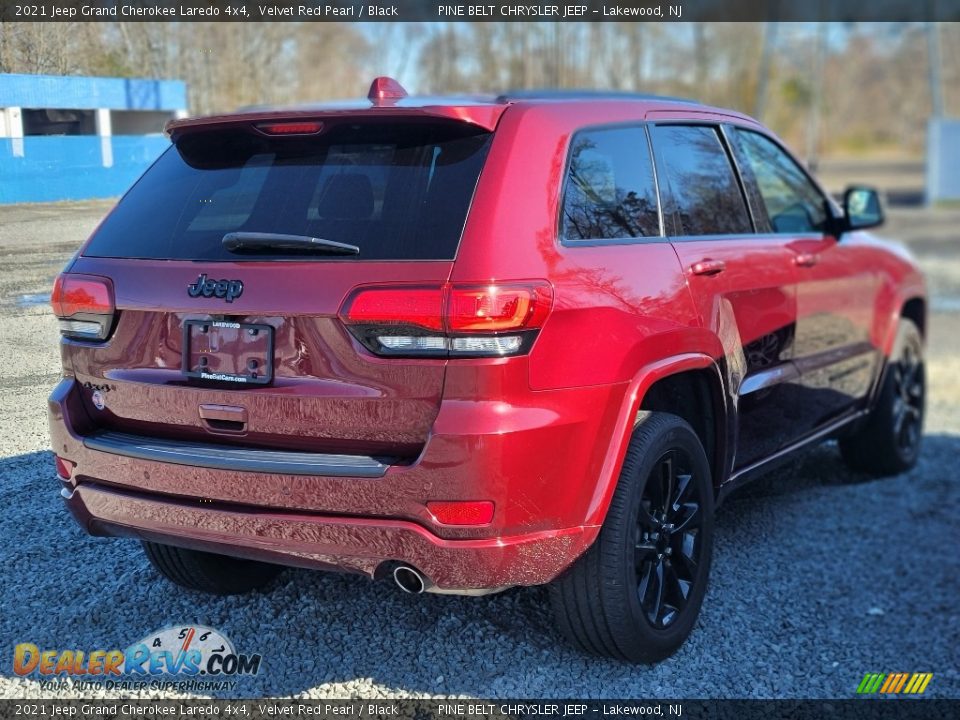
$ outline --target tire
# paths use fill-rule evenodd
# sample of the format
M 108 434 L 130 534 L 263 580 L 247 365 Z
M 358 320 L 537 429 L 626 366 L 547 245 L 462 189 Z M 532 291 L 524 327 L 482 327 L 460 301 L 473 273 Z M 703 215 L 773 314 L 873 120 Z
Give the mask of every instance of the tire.
M 263 587 L 282 571 L 282 567 L 265 563 L 143 541 L 142 545 L 146 555 L 152 565 L 165 577 L 176 584 L 185 588 L 217 595 L 241 594 Z
M 588 652 L 634 662 L 653 663 L 671 656 L 682 645 L 695 625 L 706 590 L 712 553 L 714 492 L 709 464 L 697 435 L 683 419 L 667 413 L 642 413 L 633 432 L 615 492 L 597 540 L 569 569 L 549 586 L 557 626 L 575 645 Z M 672 498 L 666 520 L 662 516 L 664 495 Z
M 925 375 L 922 337 L 916 325 L 908 319 L 901 319 L 893 352 L 886 368 L 881 386 L 874 406 L 867 418 L 854 432 L 839 439 L 839 447 L 843 460 L 851 469 L 880 477 L 898 474 L 910 469 L 917 463 L 922 439 L 922 427 L 925 405 Z

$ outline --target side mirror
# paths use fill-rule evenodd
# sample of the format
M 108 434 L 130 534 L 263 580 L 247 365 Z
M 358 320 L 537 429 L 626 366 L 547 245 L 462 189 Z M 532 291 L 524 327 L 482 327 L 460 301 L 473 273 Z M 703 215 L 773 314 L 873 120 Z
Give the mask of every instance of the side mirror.
M 872 188 L 861 186 L 851 186 L 844 192 L 843 205 L 844 214 L 843 231 L 867 229 L 881 225 L 885 219 L 878 191 Z

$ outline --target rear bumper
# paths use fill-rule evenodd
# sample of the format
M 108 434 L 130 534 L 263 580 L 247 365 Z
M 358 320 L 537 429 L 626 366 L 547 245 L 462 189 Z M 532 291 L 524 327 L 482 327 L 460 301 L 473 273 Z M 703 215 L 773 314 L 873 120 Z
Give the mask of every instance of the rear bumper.
M 63 488 L 68 506 L 83 527 L 93 534 L 131 536 L 167 544 L 295 566 L 341 569 L 376 577 L 392 562 L 411 564 L 442 590 L 455 591 L 542 584 L 557 576 L 588 548 L 597 535 L 598 479 L 607 448 L 591 439 L 610 437 L 622 387 L 604 386 L 532 393 L 527 388 L 510 394 L 501 387 L 499 401 L 444 401 L 424 452 L 415 463 L 346 476 L 328 472 L 297 474 L 279 467 L 237 470 L 235 457 L 211 458 L 210 448 L 121 437 L 122 452 L 104 439 L 84 410 L 79 382 L 68 377 L 55 388 L 49 399 L 52 448 L 74 468 Z M 494 522 L 483 527 L 457 527 L 439 524 L 426 507 L 429 501 L 488 500 L 495 504 Z M 163 460 L 166 454 L 200 453 L 203 463 Z M 276 459 L 268 452 L 255 451 L 259 461 Z
M 554 578 L 581 549 L 585 528 L 580 527 L 525 535 L 474 540 L 444 540 L 412 522 L 365 518 L 346 518 L 204 506 L 115 491 L 90 484 L 61 491 L 68 509 L 89 534 L 128 537 L 293 566 L 348 571 L 379 579 L 393 563 L 413 565 L 439 590 L 453 593 L 547 583 Z

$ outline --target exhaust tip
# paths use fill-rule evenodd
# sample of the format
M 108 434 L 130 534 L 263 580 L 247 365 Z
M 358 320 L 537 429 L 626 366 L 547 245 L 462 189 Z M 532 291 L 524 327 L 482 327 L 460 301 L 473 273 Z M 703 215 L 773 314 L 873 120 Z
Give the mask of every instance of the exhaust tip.
M 421 573 L 412 567 L 400 565 L 393 570 L 393 578 L 398 587 L 405 592 L 411 594 L 420 594 L 424 592 L 426 588 L 426 583 Z

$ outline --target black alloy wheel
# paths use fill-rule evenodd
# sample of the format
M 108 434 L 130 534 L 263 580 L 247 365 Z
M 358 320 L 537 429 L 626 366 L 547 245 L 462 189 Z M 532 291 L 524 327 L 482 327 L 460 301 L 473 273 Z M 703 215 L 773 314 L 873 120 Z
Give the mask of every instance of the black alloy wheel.
M 688 454 L 680 448 L 674 448 L 663 454 L 657 461 L 645 485 L 637 520 L 637 536 L 635 559 L 638 598 L 645 616 L 653 628 L 667 628 L 687 606 L 693 584 L 697 581 L 702 552 L 699 534 L 703 518 L 698 488 L 700 484 L 693 481 L 693 465 Z
M 921 434 L 924 404 L 924 370 L 922 358 L 916 346 L 908 345 L 903 350 L 901 357 L 890 369 L 893 375 L 894 396 L 892 413 L 893 433 L 899 449 L 904 455 L 914 453 L 919 444 Z
M 558 628 L 575 645 L 588 652 L 635 662 L 652 663 L 668 657 L 678 650 L 695 627 L 707 587 L 712 554 L 714 488 L 709 463 L 698 435 L 684 419 L 666 412 L 641 412 L 633 431 L 617 484 L 597 540 L 576 562 L 550 585 L 550 595 Z
M 922 336 L 916 324 L 903 317 L 898 325 L 898 334 L 872 408 L 868 416 L 839 439 L 839 447 L 845 463 L 853 469 L 876 476 L 889 476 L 909 470 L 918 460 L 921 446 L 926 391 Z

